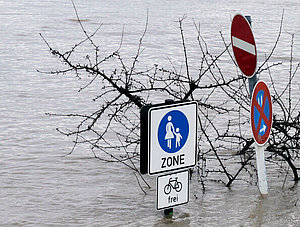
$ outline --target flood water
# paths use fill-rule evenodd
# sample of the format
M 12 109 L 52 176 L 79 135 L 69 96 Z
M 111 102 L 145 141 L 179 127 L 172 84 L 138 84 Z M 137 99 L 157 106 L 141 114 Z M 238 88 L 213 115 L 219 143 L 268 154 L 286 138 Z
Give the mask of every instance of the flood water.
M 189 203 L 175 208 L 173 219 L 164 218 L 162 212 L 155 209 L 155 177 L 145 176 L 152 187 L 146 195 L 141 191 L 131 170 L 122 165 L 114 163 L 107 163 L 94 159 L 88 147 L 81 147 L 71 155 L 67 155 L 72 147 L 72 141 L 57 132 L 56 127 L 66 128 L 72 124 L 68 119 L 57 117 L 50 117 L 44 113 L 70 113 L 93 110 L 92 101 L 97 91 L 93 89 L 78 93 L 81 83 L 75 76 L 56 76 L 38 73 L 37 70 L 43 71 L 54 70 L 60 67 L 59 61 L 51 56 L 39 32 L 55 47 L 65 50 L 84 38 L 70 1 L 0 0 L 0 169 L 0 226 L 300 226 L 299 205 L 300 191 L 297 186 L 293 186 L 292 177 L 288 176 L 283 188 L 285 175 L 278 172 L 276 166 L 268 164 L 269 195 L 266 199 L 261 198 L 255 182 L 251 184 L 241 181 L 234 182 L 231 188 L 227 188 L 218 181 L 208 180 L 205 184 L 205 194 L 195 174 L 191 181 Z M 260 63 L 265 54 L 270 52 L 277 37 L 283 10 L 285 14 L 281 39 L 272 61 L 283 61 L 282 67 L 274 71 L 274 80 L 284 82 L 287 72 L 283 70 L 289 64 L 291 33 L 295 33 L 294 58 L 295 62 L 300 62 L 300 7 L 299 0 L 246 1 L 242 0 L 194 0 L 190 1 L 170 0 L 161 1 L 157 0 L 97 0 L 81 1 L 74 1 L 84 25 L 91 33 L 103 22 L 97 41 L 104 44 L 100 47 L 108 53 L 118 48 L 124 26 L 123 54 L 130 56 L 136 51 L 139 39 L 144 30 L 147 11 L 149 16 L 148 30 L 144 41 L 143 64 L 147 67 L 159 62 L 162 65 L 182 62 L 182 50 L 177 22 L 180 17 L 187 16 L 184 26 L 191 62 L 198 52 L 192 48 L 197 39 L 193 21 L 200 22 L 202 34 L 208 44 L 212 54 L 217 54 L 224 49 L 219 31 L 224 34 L 225 39 L 229 42 L 230 20 L 238 12 L 252 17 L 252 24 L 257 46 Z M 224 71 L 237 73 L 230 60 Z

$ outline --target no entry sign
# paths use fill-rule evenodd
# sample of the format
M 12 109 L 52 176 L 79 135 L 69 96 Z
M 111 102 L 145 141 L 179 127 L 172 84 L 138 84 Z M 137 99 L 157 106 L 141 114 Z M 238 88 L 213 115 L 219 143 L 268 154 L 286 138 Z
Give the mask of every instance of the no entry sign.
M 252 77 L 256 69 L 257 61 L 257 54 L 255 42 L 253 34 L 250 25 L 248 21 L 244 16 L 238 14 L 233 17 L 231 28 L 231 41 L 234 55 L 237 63 L 242 73 L 248 77 Z
M 254 89 L 251 102 L 251 125 L 253 136 L 255 140 L 255 142 L 259 145 L 264 145 L 267 141 L 269 137 L 272 124 L 272 105 L 271 98 L 269 90 L 267 86 L 264 81 L 260 81 L 255 85 Z

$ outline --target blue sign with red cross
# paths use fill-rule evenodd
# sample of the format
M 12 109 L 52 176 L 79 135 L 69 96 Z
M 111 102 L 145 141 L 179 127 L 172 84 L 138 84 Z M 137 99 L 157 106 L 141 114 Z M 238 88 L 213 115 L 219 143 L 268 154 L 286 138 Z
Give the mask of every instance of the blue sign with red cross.
M 272 103 L 270 93 L 268 88 L 265 82 L 261 81 L 259 81 L 255 86 L 253 91 L 251 103 L 251 126 L 253 135 L 255 142 L 259 145 L 263 145 L 267 142 L 269 137 L 272 124 Z

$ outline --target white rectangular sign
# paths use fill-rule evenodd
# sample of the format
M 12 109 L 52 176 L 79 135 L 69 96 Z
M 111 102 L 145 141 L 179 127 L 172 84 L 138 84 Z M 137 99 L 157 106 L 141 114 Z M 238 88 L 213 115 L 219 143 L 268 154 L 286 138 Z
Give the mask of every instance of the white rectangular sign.
M 196 162 L 197 134 L 197 102 L 193 101 L 155 107 L 150 108 L 148 115 L 148 119 L 149 137 L 148 141 L 149 151 L 149 174 L 155 174 L 194 166 Z
M 156 206 L 157 210 L 164 209 L 183 204 L 188 203 L 189 199 L 189 172 L 187 169 L 186 171 L 175 173 L 157 177 L 157 199 Z

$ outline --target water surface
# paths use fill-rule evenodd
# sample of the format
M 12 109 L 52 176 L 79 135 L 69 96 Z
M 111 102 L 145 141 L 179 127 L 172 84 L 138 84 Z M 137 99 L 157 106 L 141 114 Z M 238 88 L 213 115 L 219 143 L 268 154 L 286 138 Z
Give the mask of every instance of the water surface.
M 59 69 L 60 65 L 58 60 L 50 56 L 46 46 L 39 34 L 40 33 L 55 47 L 65 50 L 84 38 L 70 1 L 1 0 L 0 5 L 0 92 L 1 96 L 0 109 L 0 226 L 9 226 L 136 226 L 299 226 L 299 188 L 294 186 L 289 176 L 283 188 L 284 174 L 279 174 L 275 166 L 268 164 L 269 184 L 270 190 L 268 199 L 262 199 L 254 182 L 250 184 L 242 181 L 235 182 L 231 188 L 226 188 L 221 182 L 207 180 L 205 194 L 195 174 L 191 182 L 190 202 L 185 206 L 176 207 L 173 220 L 163 218 L 162 212 L 155 211 L 155 177 L 146 177 L 152 187 L 145 196 L 139 188 L 133 173 L 123 165 L 102 162 L 93 158 L 88 147 L 80 147 L 74 154 L 66 156 L 72 146 L 72 141 L 56 132 L 55 128 L 72 126 L 68 119 L 48 117 L 45 113 L 62 113 L 92 111 L 95 107 L 91 104 L 96 92 L 95 88 L 78 94 L 81 83 L 75 76 L 50 76 L 36 71 Z M 274 79 L 279 82 L 287 80 L 287 72 L 284 67 L 288 67 L 291 33 L 295 33 L 294 59 L 299 62 L 300 56 L 300 26 L 298 22 L 300 18 L 300 9 L 298 0 L 283 1 L 275 0 L 267 1 L 255 0 L 250 2 L 233 0 L 226 1 L 216 0 L 209 1 L 199 0 L 186 1 L 172 0 L 160 1 L 156 0 L 138 1 L 132 0 L 75 1 L 80 16 L 88 31 L 93 31 L 103 22 L 99 35 L 95 38 L 101 45 L 103 51 L 109 53 L 117 48 L 120 43 L 122 31 L 124 26 L 124 36 L 122 53 L 129 58 L 135 53 L 139 39 L 144 29 L 148 9 L 149 19 L 148 31 L 144 41 L 145 49 L 142 56 L 144 66 L 149 67 L 158 62 L 163 66 L 168 66 L 171 62 L 180 65 L 183 60 L 181 44 L 177 20 L 186 15 L 184 27 L 191 64 L 200 56 L 196 46 L 196 33 L 193 21 L 200 22 L 202 35 L 208 43 L 211 53 L 218 54 L 224 47 L 218 31 L 224 34 L 225 39 L 229 42 L 230 20 L 237 12 L 251 16 L 260 62 L 264 60 L 264 55 L 271 50 L 279 30 L 281 15 L 284 7 L 285 11 L 284 27 L 280 43 L 272 61 L 283 61 L 283 67 L 273 71 Z M 235 73 L 236 69 L 229 60 L 223 71 Z

